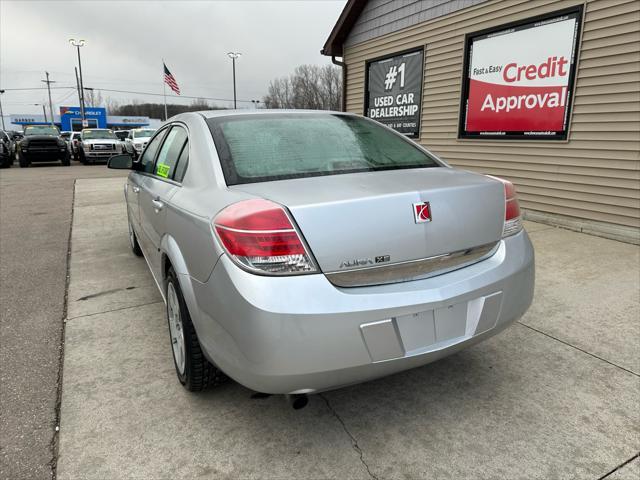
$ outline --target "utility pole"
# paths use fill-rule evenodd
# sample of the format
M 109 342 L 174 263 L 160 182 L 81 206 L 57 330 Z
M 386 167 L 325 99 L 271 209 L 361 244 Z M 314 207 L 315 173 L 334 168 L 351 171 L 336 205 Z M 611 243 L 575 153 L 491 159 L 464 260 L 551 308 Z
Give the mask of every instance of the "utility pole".
M 57 83 L 54 81 L 50 81 L 49 78 L 49 73 L 45 71 L 46 76 L 46 80 L 41 80 L 42 82 L 47 84 L 49 103 L 51 126 L 54 126 L 54 115 L 51 97 L 50 84 L 53 83 Z M 46 118 L 46 112 L 45 115 L 45 122 L 47 121 Z M 43 111 L 44 109 L 44 104 L 43 106 Z
M 80 90 L 81 93 L 80 98 L 80 105 L 82 121 L 84 128 L 85 116 L 84 91 L 83 83 L 82 68 L 81 64 L 80 47 L 85 46 L 85 40 L 81 39 L 77 41 L 73 38 L 69 40 L 69 43 L 77 48 L 78 66 L 79 70 Z
M 243 55 L 239 52 L 228 52 L 227 55 L 232 59 L 233 69 L 233 91 L 234 105 L 234 109 L 238 108 L 237 107 L 236 92 L 236 72 L 235 65 L 236 59 Z
M 4 89 L 0 89 L 0 116 L 2 124 L 2 129 L 5 130 L 5 125 L 3 112 L 2 110 L 1 95 L 4 94 L 5 90 Z

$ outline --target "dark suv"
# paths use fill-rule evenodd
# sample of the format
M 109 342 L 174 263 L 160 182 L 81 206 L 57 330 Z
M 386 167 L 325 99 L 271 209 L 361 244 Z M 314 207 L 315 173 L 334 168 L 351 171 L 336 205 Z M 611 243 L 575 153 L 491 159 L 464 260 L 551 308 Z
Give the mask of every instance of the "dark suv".
M 56 127 L 47 125 L 33 125 L 24 128 L 24 138 L 17 144 L 17 157 L 21 168 L 27 167 L 34 162 L 48 162 L 61 161 L 64 166 L 70 166 L 70 153 L 67 143 L 60 136 L 60 132 Z

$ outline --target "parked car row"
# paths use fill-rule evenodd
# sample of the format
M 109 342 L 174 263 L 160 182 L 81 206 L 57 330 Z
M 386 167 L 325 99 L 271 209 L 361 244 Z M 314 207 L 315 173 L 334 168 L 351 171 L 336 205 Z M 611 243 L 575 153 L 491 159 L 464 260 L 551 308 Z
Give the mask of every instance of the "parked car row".
M 0 130 L 0 168 L 8 168 L 17 160 L 20 166 L 24 168 L 35 162 L 60 162 L 65 166 L 70 165 L 71 158 L 84 164 L 105 162 L 112 156 L 117 154 L 128 153 L 134 158 L 138 157 L 155 130 L 149 129 L 139 129 L 115 131 L 97 128 L 84 129 L 80 132 L 73 132 L 69 131 L 61 132 L 54 125 L 31 125 L 25 127 L 23 132 L 4 131 Z

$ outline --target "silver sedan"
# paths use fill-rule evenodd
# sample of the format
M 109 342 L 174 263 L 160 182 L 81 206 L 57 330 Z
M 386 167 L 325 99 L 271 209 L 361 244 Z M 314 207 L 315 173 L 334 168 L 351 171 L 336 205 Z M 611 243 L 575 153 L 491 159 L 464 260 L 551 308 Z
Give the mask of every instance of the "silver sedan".
M 136 254 L 143 255 L 166 302 L 171 345 L 178 379 L 189 390 L 200 390 L 228 376 L 253 390 L 305 399 L 307 394 L 361 382 L 429 363 L 496 334 L 519 318 L 531 304 L 534 286 L 534 251 L 522 224 L 514 186 L 506 180 L 455 169 L 413 141 L 367 118 L 338 112 L 266 111 L 225 111 L 186 113 L 172 118 L 157 131 L 136 163 L 123 154 L 110 159 L 110 168 L 132 168 L 125 189 L 131 245 Z

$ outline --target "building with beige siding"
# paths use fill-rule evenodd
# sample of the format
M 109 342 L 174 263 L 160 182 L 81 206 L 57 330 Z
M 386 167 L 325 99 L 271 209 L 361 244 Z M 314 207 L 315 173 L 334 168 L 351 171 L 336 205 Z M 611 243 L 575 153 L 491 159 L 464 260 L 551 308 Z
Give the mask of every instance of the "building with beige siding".
M 636 243 L 640 240 L 640 0 L 349 0 L 321 52 L 343 67 L 344 89 L 344 110 L 369 116 L 413 137 L 453 166 L 507 178 L 515 183 L 528 218 Z

